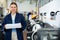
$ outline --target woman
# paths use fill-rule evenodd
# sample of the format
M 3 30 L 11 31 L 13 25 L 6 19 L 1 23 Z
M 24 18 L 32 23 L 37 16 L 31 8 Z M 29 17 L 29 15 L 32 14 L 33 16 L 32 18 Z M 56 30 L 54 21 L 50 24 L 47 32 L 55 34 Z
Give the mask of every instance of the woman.
M 5 37 L 4 35 L 5 39 L 3 40 L 11 40 L 12 39 L 12 35 L 11 37 L 13 30 L 17 33 L 17 39 L 19 40 L 23 40 L 23 30 L 24 30 L 26 26 L 26 22 L 22 14 L 18 13 L 18 8 L 17 10 L 18 7 L 16 3 L 14 2 L 13 1 L 10 5 L 10 14 L 7 15 L 4 19 L 2 23 L 2 27 L 3 33 L 5 30 Z M 22 26 L 21 28 L 16 28 L 6 29 L 6 25 L 8 24 L 10 24 L 12 27 L 12 25 L 15 26 L 12 24 L 17 24 L 17 26 L 20 22 Z M 8 26 L 9 26 L 10 25 L 8 25 Z M 19 24 L 19 26 L 20 26 L 20 25 Z

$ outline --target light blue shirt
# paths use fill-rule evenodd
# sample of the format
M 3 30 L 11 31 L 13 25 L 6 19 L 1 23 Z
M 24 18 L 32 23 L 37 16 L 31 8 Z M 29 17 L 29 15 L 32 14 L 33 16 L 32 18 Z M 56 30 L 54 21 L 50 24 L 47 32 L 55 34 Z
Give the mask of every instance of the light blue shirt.
M 15 14 L 10 16 L 12 16 L 12 23 L 15 24 L 15 20 L 16 12 Z M 16 32 L 16 29 L 12 29 L 12 32 Z

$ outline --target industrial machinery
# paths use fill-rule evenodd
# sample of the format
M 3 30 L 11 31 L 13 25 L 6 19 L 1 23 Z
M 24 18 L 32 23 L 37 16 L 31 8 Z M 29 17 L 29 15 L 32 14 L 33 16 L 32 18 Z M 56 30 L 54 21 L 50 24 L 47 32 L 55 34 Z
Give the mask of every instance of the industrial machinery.
M 2 28 L 2 24 L 3 18 L 3 9 L 4 8 L 0 7 L 0 40 L 4 40 L 4 35 L 1 28 Z
M 41 29 L 41 28 L 40 24 L 36 23 L 34 20 L 30 20 L 30 24 L 28 24 L 29 26 L 27 28 L 27 32 L 28 30 L 27 35 L 27 40 L 32 40 L 32 38 L 35 33 L 36 31 L 37 33 L 37 30 Z

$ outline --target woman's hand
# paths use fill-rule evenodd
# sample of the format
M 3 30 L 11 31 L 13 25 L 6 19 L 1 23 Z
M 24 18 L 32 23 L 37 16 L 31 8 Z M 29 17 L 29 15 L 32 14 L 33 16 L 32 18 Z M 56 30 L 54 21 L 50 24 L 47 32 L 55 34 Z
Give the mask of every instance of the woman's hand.
M 4 27 L 6 30 L 6 25 Z

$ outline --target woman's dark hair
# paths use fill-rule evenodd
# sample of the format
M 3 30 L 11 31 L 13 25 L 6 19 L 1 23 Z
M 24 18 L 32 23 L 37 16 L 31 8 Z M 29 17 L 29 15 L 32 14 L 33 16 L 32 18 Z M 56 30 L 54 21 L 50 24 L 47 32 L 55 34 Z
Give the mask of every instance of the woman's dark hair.
M 17 4 L 14 2 L 13 1 L 10 5 L 10 6 L 14 4 L 14 6 L 15 4 L 17 8 Z

